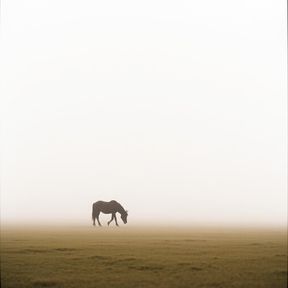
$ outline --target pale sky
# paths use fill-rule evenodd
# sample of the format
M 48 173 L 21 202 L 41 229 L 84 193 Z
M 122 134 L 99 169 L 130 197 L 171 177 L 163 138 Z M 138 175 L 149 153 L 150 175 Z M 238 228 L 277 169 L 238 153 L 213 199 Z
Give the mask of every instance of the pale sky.
M 2 1 L 1 19 L 1 220 L 13 222 L 67 222 L 91 225 L 91 205 L 98 200 L 118 200 L 129 212 L 128 223 L 156 222 L 167 223 L 235 223 L 265 225 L 284 225 L 287 221 L 287 171 L 286 167 L 287 113 L 286 1 L 265 0 L 149 1 L 66 1 L 62 0 L 38 1 Z

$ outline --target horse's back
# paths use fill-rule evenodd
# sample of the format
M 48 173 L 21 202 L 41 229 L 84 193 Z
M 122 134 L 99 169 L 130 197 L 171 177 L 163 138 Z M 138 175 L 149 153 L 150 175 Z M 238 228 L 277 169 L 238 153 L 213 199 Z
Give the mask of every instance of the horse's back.
M 111 204 L 120 204 L 116 201 L 114 200 L 108 201 L 110 202 L 100 200 L 98 202 L 97 200 L 94 204 L 93 202 L 93 207 L 95 205 L 97 206 L 100 205 L 98 206 L 108 204 L 110 203 Z
M 93 209 L 95 209 L 104 213 L 111 213 L 116 212 L 120 204 L 117 201 L 113 200 L 112 200 L 108 202 L 100 200 L 94 203 L 93 204 Z

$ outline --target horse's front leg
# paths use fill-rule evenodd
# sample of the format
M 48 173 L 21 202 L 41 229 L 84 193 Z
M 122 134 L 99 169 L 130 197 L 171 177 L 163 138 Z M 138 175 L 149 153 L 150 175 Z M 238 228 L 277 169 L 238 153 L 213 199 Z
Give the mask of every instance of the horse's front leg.
M 113 214 L 112 212 L 111 219 L 112 220 L 108 221 L 107 225 L 108 223 L 108 227 L 110 224 L 113 220 L 115 216 L 114 212 Z
M 119 226 L 117 220 L 116 213 L 114 213 L 114 217 L 116 225 L 117 226 Z

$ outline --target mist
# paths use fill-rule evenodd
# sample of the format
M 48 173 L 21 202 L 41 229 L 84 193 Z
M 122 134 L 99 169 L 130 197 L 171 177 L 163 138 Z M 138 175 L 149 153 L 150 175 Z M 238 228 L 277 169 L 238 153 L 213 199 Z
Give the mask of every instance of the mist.
M 153 1 L 138 4 L 133 1 L 83 2 L 59 1 L 2 1 L 1 86 L 1 223 L 78 223 L 91 225 L 92 202 L 118 200 L 128 212 L 128 225 L 151 223 L 189 225 L 196 223 L 218 223 L 252 225 L 287 225 L 287 219 L 287 133 L 287 84 L 287 71 L 285 5 L 283 1 L 204 1 Z

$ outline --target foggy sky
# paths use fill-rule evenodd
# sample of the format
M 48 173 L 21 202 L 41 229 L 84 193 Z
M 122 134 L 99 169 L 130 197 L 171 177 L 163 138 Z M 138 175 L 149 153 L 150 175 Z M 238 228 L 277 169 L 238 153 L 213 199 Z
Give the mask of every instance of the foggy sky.
M 28 222 L 79 222 L 91 225 L 91 205 L 98 200 L 118 200 L 129 212 L 128 223 L 150 222 L 175 223 L 217 222 L 222 223 L 285 224 L 287 212 L 286 175 L 286 80 L 287 74 L 285 1 L 277 1 L 68 1 L 2 1 L 1 86 L 1 221 Z

